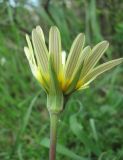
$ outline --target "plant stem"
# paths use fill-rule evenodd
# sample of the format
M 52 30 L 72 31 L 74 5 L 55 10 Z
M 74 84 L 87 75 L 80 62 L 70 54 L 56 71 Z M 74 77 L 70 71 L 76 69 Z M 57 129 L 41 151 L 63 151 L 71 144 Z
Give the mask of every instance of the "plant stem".
M 55 160 L 56 158 L 56 149 L 57 135 L 57 130 L 58 116 L 57 114 L 51 113 L 50 116 L 50 147 L 49 156 L 49 160 Z

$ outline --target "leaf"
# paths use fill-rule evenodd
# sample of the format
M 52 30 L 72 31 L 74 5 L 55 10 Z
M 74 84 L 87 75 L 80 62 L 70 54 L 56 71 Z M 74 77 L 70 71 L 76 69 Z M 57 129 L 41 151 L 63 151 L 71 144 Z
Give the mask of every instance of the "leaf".
M 77 160 L 90 160 L 90 159 L 82 157 L 79 156 L 74 153 L 70 150 L 63 146 L 64 145 L 57 144 L 57 146 L 56 151 L 61 154 L 72 159 Z M 48 148 L 49 148 L 50 140 L 48 138 L 44 138 L 41 142 L 40 144 L 45 147 Z
M 101 28 L 99 24 L 99 20 L 97 19 L 96 6 L 96 0 L 91 0 L 90 3 L 90 7 L 88 11 L 90 14 L 90 22 L 92 30 L 92 33 L 94 33 L 95 39 L 98 41 L 102 40 L 103 38 L 101 34 L 100 28 Z
M 69 27 L 67 21 L 68 23 L 67 17 L 69 16 L 66 16 L 66 12 L 65 8 L 61 5 L 61 7 L 59 7 L 56 5 L 50 5 L 49 11 L 52 16 L 53 23 L 54 21 L 55 23 L 60 30 L 61 34 L 63 38 L 62 40 L 63 44 L 65 47 L 66 48 L 68 49 L 68 47 L 70 44 L 71 40 L 71 36 L 69 31 Z M 50 18 L 51 20 L 51 17 Z M 75 21 L 74 22 L 75 24 Z
M 92 130 L 93 136 L 96 141 L 98 141 L 98 137 L 96 129 L 95 122 L 93 118 L 91 118 L 90 121 L 90 125 Z
M 35 96 L 33 97 L 29 106 L 25 112 L 25 115 L 24 113 L 23 118 L 22 125 L 16 137 L 16 139 L 13 147 L 11 152 L 9 156 L 10 160 L 12 158 L 16 150 L 18 150 L 21 144 L 22 144 L 21 141 L 21 137 L 24 133 L 26 129 L 29 122 L 32 111 L 32 110 L 37 99 L 40 93 L 40 92 Z
M 83 128 L 82 125 L 78 122 L 77 117 L 77 115 L 75 114 L 71 116 L 70 117 L 69 121 L 70 123 L 70 127 L 72 131 L 76 136 L 80 138 L 81 136 L 79 135 L 81 135 L 83 131 L 82 132 Z

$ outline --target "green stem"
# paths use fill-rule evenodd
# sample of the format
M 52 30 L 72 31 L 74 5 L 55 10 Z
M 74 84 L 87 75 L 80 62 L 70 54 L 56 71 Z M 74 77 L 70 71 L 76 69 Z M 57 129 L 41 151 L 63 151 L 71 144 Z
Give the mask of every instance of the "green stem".
M 55 160 L 56 158 L 56 149 L 57 135 L 57 130 L 58 116 L 57 114 L 51 113 L 50 116 L 50 147 L 49 156 L 49 160 Z

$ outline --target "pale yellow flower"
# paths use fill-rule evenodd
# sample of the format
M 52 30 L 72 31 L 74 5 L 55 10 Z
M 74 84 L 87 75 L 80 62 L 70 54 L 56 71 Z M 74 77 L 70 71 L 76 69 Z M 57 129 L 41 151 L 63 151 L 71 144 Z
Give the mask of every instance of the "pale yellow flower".
M 28 47 L 24 47 L 24 50 L 28 59 L 32 72 L 34 76 L 40 83 L 43 89 L 50 95 L 52 94 L 52 98 L 55 94 L 59 94 L 63 96 L 67 95 L 77 90 L 82 90 L 88 87 L 93 80 L 98 76 L 104 72 L 116 66 L 122 62 L 123 62 L 123 58 L 116 59 L 102 64 L 98 66 L 96 66 L 98 62 L 103 55 L 104 53 L 107 49 L 109 45 L 110 44 L 106 41 L 102 41 L 92 48 L 88 46 L 84 48 L 85 38 L 84 34 L 82 33 L 81 33 L 77 36 L 73 42 L 72 46 L 68 55 L 66 59 L 66 57 L 65 52 L 62 52 L 61 44 L 61 40 L 60 33 L 57 27 L 53 26 L 50 30 L 49 35 L 49 49 L 47 48 L 43 32 L 40 26 L 37 26 L 32 32 L 32 41 L 27 34 L 26 36 Z

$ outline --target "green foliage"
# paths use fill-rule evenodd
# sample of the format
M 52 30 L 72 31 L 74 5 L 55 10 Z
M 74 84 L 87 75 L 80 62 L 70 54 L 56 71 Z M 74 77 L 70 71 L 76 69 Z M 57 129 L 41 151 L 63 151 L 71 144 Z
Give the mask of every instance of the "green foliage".
M 48 153 L 49 123 L 49 116 L 46 107 L 46 97 L 39 84 L 34 79 L 29 68 L 28 63 L 24 54 L 23 48 L 26 43 L 25 38 L 25 33 L 30 34 L 33 27 L 40 24 L 45 32 L 47 45 L 48 43 L 48 32 L 51 25 L 57 25 L 60 30 L 62 38 L 62 48 L 68 52 L 74 37 L 80 32 L 85 32 L 87 37 L 86 44 L 90 44 L 94 45 L 101 40 L 107 39 L 110 43 L 110 48 L 103 60 L 104 62 L 110 59 L 121 57 L 123 54 L 123 16 L 122 12 L 123 8 L 123 2 L 119 0 L 118 1 L 112 0 L 97 1 L 97 0 L 60 1 L 56 0 L 44 1 L 40 1 L 40 5 L 36 6 L 27 5 L 29 1 L 20 1 L 16 7 L 13 7 L 6 1 L 0 1 L 0 160 L 41 160 L 48 159 Z M 58 155 L 57 160 L 83 159 L 83 158 L 91 160 L 123 160 L 123 140 L 122 136 L 123 130 L 123 77 L 122 75 L 123 69 L 121 65 L 109 73 L 107 73 L 96 80 L 91 87 L 83 92 L 74 94 L 68 102 L 65 111 L 60 117 L 58 135 Z

